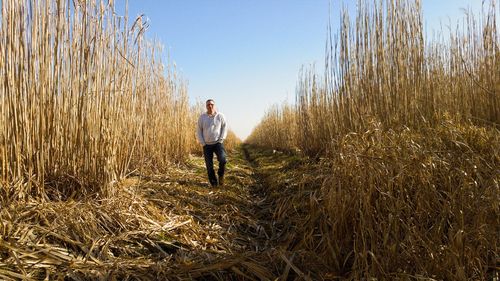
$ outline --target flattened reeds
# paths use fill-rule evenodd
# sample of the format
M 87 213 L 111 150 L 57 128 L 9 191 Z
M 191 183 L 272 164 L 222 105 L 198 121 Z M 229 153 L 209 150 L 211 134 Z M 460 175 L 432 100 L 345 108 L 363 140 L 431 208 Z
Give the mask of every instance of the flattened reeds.
M 169 166 L 169 173 L 142 178 L 130 178 L 120 183 L 114 196 L 108 198 L 41 202 L 32 200 L 19 204 L 13 204 L 0 210 L 0 278 L 7 280 L 25 279 L 42 280 L 48 279 L 89 280 L 101 279 L 112 280 L 165 280 L 170 278 L 178 280 L 206 279 L 225 280 L 274 280 L 276 275 L 271 262 L 272 253 L 267 252 L 269 239 L 265 233 L 270 227 L 260 220 L 261 200 L 254 202 L 255 198 L 247 187 L 257 184 L 251 176 L 252 171 L 242 158 L 241 151 L 237 150 L 232 154 L 231 173 L 227 175 L 227 185 L 219 189 L 208 189 L 202 182 L 206 180 L 203 158 L 197 157 L 190 160 L 190 168 Z

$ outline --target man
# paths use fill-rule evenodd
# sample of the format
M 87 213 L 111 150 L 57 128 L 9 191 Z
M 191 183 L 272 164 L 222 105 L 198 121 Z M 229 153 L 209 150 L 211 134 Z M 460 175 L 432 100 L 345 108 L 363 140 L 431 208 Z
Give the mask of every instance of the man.
M 226 154 L 223 143 L 227 135 L 227 124 L 224 115 L 221 113 L 216 111 L 214 100 L 210 99 L 206 101 L 206 113 L 201 114 L 198 121 L 197 128 L 197 138 L 201 145 L 203 145 L 203 152 L 209 180 L 212 187 L 219 185 L 222 186 L 224 183 L 224 176 L 226 161 Z M 218 174 L 218 180 L 216 176 L 213 165 L 213 156 L 214 152 L 219 163 Z

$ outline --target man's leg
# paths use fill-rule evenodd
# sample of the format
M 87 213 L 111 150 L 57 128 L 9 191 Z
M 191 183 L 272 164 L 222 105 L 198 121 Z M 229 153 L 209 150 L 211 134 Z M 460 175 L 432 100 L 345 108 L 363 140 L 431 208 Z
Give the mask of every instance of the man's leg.
M 217 180 L 213 166 L 213 161 L 214 145 L 205 145 L 203 148 L 205 162 L 209 181 L 212 186 L 216 186 L 217 184 Z
M 224 184 L 224 180 L 225 166 L 227 162 L 226 157 L 226 153 L 224 147 L 222 143 L 217 143 L 215 149 L 215 153 L 217 157 L 217 159 L 219 163 L 218 173 L 219 179 L 219 184 L 222 185 Z

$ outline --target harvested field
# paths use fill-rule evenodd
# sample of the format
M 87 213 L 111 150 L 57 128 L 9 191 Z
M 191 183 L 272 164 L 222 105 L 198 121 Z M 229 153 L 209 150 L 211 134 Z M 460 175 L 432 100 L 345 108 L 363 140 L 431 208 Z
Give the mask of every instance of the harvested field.
M 274 280 L 280 276 L 284 279 L 295 277 L 306 279 L 333 276 L 322 270 L 324 265 L 317 256 L 313 261 L 306 258 L 307 252 L 289 251 L 290 243 L 298 234 L 294 229 L 304 221 L 283 222 L 285 211 L 280 208 L 295 208 L 297 202 L 286 203 L 286 198 L 281 198 L 279 192 L 274 191 L 264 198 L 266 188 L 261 181 L 268 182 L 274 179 L 278 183 L 287 182 L 287 171 L 303 165 L 306 160 L 284 154 L 258 150 L 248 151 L 248 147 L 230 154 L 229 172 L 226 186 L 214 190 L 208 187 L 202 158 L 193 156 L 185 166 L 172 167 L 165 174 L 144 176 L 135 175 L 117 185 L 114 196 L 108 199 L 84 198 L 45 202 L 30 201 L 25 204 L 14 204 L 2 209 L 0 215 L 2 220 L 0 250 L 2 261 L 0 265 L 0 276 L 2 280 L 51 280 L 56 279 L 83 280 L 189 280 L 193 279 L 234 280 Z M 302 167 L 312 172 L 314 166 Z
M 262 187 L 253 168 L 245 159 L 241 149 L 231 153 L 227 183 L 224 187 L 214 189 L 208 188 L 202 157 L 192 157 L 186 165 L 172 168 L 166 174 L 147 176 L 136 175 L 120 183 L 112 197 L 108 199 L 81 198 L 64 201 L 39 202 L 32 201 L 3 208 L 0 214 L 2 220 L 0 250 L 2 261 L 0 265 L 0 278 L 6 280 L 52 280 L 57 279 L 84 280 L 94 279 L 113 280 L 183 280 L 200 279 L 223 280 L 273 280 L 280 276 L 293 276 L 304 273 L 292 263 L 292 254 L 279 250 L 284 228 L 273 225 L 269 199 L 259 196 Z
M 385 189 L 383 185 L 371 188 L 362 181 L 373 181 L 378 173 L 384 173 L 383 163 L 391 163 L 391 157 L 385 158 L 379 147 L 373 147 L 364 155 L 367 166 L 347 166 L 361 156 L 356 153 L 357 146 L 346 146 L 340 149 L 352 151 L 333 162 L 329 159 L 313 159 L 266 148 L 245 145 L 231 153 L 226 186 L 213 189 L 208 187 L 202 158 L 193 155 L 185 166 L 171 167 L 165 174 L 149 175 L 134 175 L 117 186 L 114 196 L 107 199 L 86 198 L 45 202 L 30 201 L 25 204 L 14 204 L 1 210 L 0 278 L 4 280 L 259 280 L 310 280 L 361 279 L 366 275 L 402 280 L 418 279 L 429 280 L 447 279 L 458 271 L 442 271 L 462 255 L 463 265 L 457 264 L 456 270 L 463 266 L 471 271 L 461 273 L 467 279 L 495 280 L 495 257 L 499 240 L 494 236 L 498 228 L 498 175 L 489 178 L 486 173 L 474 175 L 494 184 L 476 192 L 471 189 L 446 190 L 447 186 L 438 186 L 435 193 L 406 186 L 401 192 Z M 399 175 L 401 184 L 425 172 L 424 164 L 431 160 L 410 155 L 406 167 L 414 167 Z M 351 194 L 341 188 L 346 184 L 340 181 L 351 176 L 351 187 L 357 191 Z M 447 153 L 441 150 L 443 157 L 432 160 L 443 165 L 435 169 L 446 169 Z M 400 226 L 383 224 L 387 215 L 401 221 Z M 477 159 L 487 165 L 498 163 L 498 156 L 489 159 Z M 410 194 L 417 197 L 428 196 L 426 200 L 397 199 Z M 364 177 L 362 170 L 373 164 L 371 177 Z M 468 205 L 460 205 L 459 196 L 470 196 Z M 417 229 L 424 221 L 428 227 L 428 234 Z M 464 218 L 456 217 L 455 208 L 462 208 Z M 370 252 L 374 260 L 365 260 L 364 251 Z M 413 146 L 420 142 L 415 134 Z M 361 140 L 359 150 L 366 151 Z M 394 140 L 402 137 L 386 135 Z M 462 228 L 463 238 L 457 238 Z M 357 244 L 364 240 L 371 244 Z M 464 253 L 454 252 L 460 247 Z M 372 267 L 363 268 L 365 262 Z M 434 195 L 436 202 L 430 204 Z

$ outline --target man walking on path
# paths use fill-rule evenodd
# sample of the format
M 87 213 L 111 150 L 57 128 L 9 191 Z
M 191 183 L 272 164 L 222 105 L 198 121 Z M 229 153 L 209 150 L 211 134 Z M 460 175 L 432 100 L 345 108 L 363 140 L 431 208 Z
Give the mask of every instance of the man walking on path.
M 203 145 L 203 152 L 209 180 L 212 187 L 219 185 L 222 186 L 224 183 L 224 176 L 226 160 L 226 154 L 223 143 L 227 135 L 227 124 L 224 115 L 221 113 L 216 111 L 214 100 L 210 99 L 206 101 L 206 106 L 207 112 L 203 113 L 199 118 L 197 126 L 197 138 L 201 145 Z M 214 152 L 219 163 L 218 174 L 218 180 L 216 176 L 213 165 L 213 156 Z

